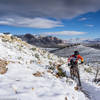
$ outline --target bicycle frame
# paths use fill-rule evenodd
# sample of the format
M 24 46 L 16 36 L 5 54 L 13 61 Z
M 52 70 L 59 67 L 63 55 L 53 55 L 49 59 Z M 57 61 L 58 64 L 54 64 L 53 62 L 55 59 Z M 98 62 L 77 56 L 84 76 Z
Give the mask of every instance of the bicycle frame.
M 78 85 L 81 86 L 80 75 L 79 74 L 78 63 L 74 62 L 69 63 L 71 64 L 70 71 L 71 78 L 74 79 L 75 76 L 78 80 Z

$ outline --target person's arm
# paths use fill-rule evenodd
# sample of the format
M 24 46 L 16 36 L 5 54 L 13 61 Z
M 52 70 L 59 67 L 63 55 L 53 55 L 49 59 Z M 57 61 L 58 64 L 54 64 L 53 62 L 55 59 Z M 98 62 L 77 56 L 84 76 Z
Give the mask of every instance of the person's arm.
M 84 58 L 83 57 L 79 55 L 78 57 L 81 61 L 82 64 L 84 62 Z

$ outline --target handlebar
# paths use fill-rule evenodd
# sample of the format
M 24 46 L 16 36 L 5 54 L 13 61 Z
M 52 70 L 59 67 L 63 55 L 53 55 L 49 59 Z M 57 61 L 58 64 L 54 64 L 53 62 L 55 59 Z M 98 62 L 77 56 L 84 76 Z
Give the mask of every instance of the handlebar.
M 68 63 L 68 66 L 71 66 L 73 64 Z M 76 63 L 79 65 L 84 64 L 82 63 Z M 74 63 L 73 65 L 75 65 Z

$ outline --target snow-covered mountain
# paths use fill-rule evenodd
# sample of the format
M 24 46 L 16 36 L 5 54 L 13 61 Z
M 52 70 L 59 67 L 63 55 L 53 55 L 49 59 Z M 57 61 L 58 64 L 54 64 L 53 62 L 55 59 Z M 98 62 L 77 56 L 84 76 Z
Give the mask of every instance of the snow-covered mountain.
M 70 74 L 69 73 L 69 68 L 67 65 L 68 63 L 66 58 L 59 57 L 44 50 L 35 46 L 30 45 L 20 39 L 17 38 L 10 35 L 2 35 L 4 34 L 0 35 L 0 58 L 1 62 L 0 64 L 0 68 L 2 68 L 5 66 L 2 64 L 2 61 L 6 61 L 6 67 L 8 68 L 6 72 L 0 75 L 0 99 L 3 100 L 14 100 L 12 99 L 19 100 L 89 100 L 90 97 L 91 99 L 92 100 L 99 100 L 100 96 L 99 94 L 100 92 L 100 85 L 99 83 L 97 84 L 93 82 L 92 81 L 95 75 L 95 70 L 92 68 L 86 65 L 81 65 L 79 66 L 81 75 L 82 86 L 85 91 L 87 91 L 88 92 L 84 93 L 81 91 L 77 91 L 74 87 L 76 86 L 76 82 L 69 78 Z M 59 71 L 57 66 L 60 65 L 62 65 L 59 67 L 63 70 L 62 71 L 66 77 L 63 77 L 58 75 Z M 89 98 L 85 96 L 88 94 Z
M 67 44 L 68 43 L 93 43 L 91 44 L 98 43 L 99 42 L 100 44 L 100 38 L 93 38 L 95 39 L 89 38 L 72 38 L 74 39 L 69 39 L 65 40 Z
M 66 42 L 69 43 L 88 43 L 89 41 L 93 41 L 93 39 L 80 38 L 74 38 L 72 39 L 67 39 Z

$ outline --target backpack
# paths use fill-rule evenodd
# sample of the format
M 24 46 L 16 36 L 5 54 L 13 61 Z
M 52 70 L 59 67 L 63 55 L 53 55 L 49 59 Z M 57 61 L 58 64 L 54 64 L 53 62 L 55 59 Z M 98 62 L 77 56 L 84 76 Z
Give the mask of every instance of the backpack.
M 77 57 L 73 57 L 70 61 L 70 65 L 73 66 L 77 65 L 78 64 L 77 61 Z

